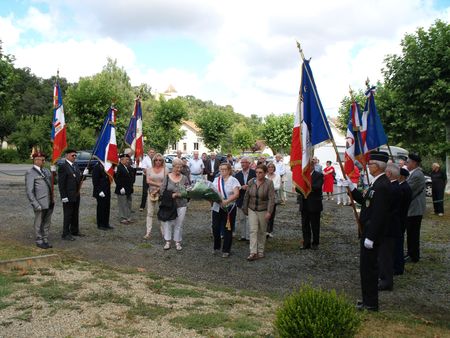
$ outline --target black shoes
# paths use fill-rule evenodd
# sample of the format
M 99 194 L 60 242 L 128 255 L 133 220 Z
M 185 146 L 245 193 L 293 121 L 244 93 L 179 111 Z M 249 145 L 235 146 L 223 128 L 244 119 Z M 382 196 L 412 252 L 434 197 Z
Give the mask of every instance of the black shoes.
M 313 250 L 318 250 L 318 245 L 314 244 L 311 246 L 312 251 Z
M 410 256 L 405 256 L 404 260 L 406 264 L 407 263 L 416 263 L 420 260 L 418 259 L 413 258 Z
M 302 246 L 301 245 L 300 250 L 306 250 L 311 249 L 311 246 Z
M 73 233 L 72 236 L 83 237 L 87 236 L 86 235 L 82 233 Z
M 107 226 L 98 226 L 99 231 L 100 230 L 104 230 L 105 231 L 114 229 L 115 228 L 109 225 Z
M 70 235 L 62 236 L 63 241 L 64 240 L 69 241 L 75 241 L 75 239 L 72 235 L 68 234 Z
M 369 311 L 377 312 L 378 310 L 378 306 L 370 306 L 365 304 L 361 301 L 358 301 L 356 307 L 357 310 L 362 311 L 364 310 Z
M 48 243 L 38 243 L 36 244 L 37 246 L 38 247 L 42 249 L 48 249 L 54 247 Z
M 393 286 L 388 286 L 378 285 L 378 290 L 381 291 L 393 291 Z

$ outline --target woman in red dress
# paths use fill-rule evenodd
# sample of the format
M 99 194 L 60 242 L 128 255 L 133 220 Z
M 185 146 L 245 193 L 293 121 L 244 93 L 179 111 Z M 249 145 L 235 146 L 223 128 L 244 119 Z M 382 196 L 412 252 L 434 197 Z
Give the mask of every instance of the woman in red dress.
M 333 200 L 333 192 L 334 182 L 335 170 L 333 166 L 331 164 L 333 163 L 330 161 L 326 161 L 326 166 L 323 171 L 324 177 L 323 192 L 327 193 L 327 195 L 326 199 L 329 200 L 329 199 Z

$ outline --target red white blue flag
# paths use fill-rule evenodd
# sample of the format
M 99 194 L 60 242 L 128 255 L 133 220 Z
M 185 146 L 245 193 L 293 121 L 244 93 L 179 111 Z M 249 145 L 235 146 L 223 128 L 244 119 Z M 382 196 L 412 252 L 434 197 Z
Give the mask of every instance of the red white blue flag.
M 292 172 L 292 177 L 294 186 L 299 189 L 306 198 L 311 191 L 311 167 L 310 163 L 312 159 L 314 146 L 318 146 L 324 142 L 332 139 L 332 134 L 318 94 L 311 69 L 308 60 L 303 60 L 302 70 L 302 74 L 297 111 L 294 120 L 294 125 L 291 145 L 290 164 Z
M 136 97 L 134 110 L 130 120 L 129 126 L 126 132 L 125 137 L 125 143 L 133 150 L 135 159 L 138 165 L 140 161 L 143 157 L 144 152 L 143 147 L 143 132 L 142 111 L 140 99 Z
M 366 154 L 371 151 L 376 149 L 383 145 L 387 144 L 387 137 L 386 135 L 376 108 L 374 96 L 375 94 L 375 87 L 369 87 L 365 94 L 367 97 L 363 114 L 363 123 L 366 126 L 365 131 L 366 132 L 365 139 L 365 149 L 364 153 Z
M 62 97 L 62 93 L 58 82 L 56 82 L 54 87 L 53 104 L 53 114 L 51 136 L 51 140 L 53 144 L 52 159 L 52 164 L 55 164 L 58 159 L 62 156 L 63 152 L 67 147 L 66 131 L 66 127 L 64 113 Z
M 101 162 L 104 167 L 105 172 L 107 173 L 110 178 L 110 181 L 112 181 L 114 174 L 114 165 L 117 165 L 119 160 L 118 154 L 118 150 L 116 140 L 116 132 L 115 128 L 117 112 L 117 109 L 111 107 L 108 112 L 107 116 L 102 127 L 99 137 L 94 148 L 93 155 L 96 158 Z
M 366 160 L 365 156 L 366 150 L 366 140 L 365 142 L 367 120 L 366 116 L 362 117 L 360 113 L 360 109 L 358 104 L 353 100 L 350 108 L 350 112 L 348 125 L 346 139 L 346 146 L 344 168 L 346 175 L 350 175 L 353 173 L 355 166 L 355 161 L 357 160 L 365 166 Z

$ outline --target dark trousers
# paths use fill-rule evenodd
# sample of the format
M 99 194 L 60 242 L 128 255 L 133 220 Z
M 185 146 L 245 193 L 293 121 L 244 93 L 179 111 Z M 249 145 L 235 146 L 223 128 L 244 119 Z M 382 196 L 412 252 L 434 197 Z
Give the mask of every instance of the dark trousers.
M 63 203 L 63 237 L 67 236 L 71 234 L 79 234 L 79 214 L 80 198 L 78 197 L 76 202 L 71 202 Z
M 432 197 L 434 209 L 434 213 L 438 214 L 440 213 L 444 213 L 444 205 L 443 201 L 444 197 L 444 187 L 440 188 L 433 187 L 432 190 Z M 440 202 L 435 202 L 435 201 L 439 201 Z
M 420 231 L 421 225 L 422 215 L 417 216 L 413 216 L 407 217 L 406 229 L 407 235 L 407 254 L 413 262 L 418 262 L 420 258 Z
M 362 298 L 363 304 L 369 306 L 378 307 L 378 274 L 379 276 L 377 260 L 378 256 L 378 248 L 368 249 L 364 247 L 364 238 L 362 238 L 360 244 L 360 272 L 361 284 Z
M 146 205 L 148 194 L 148 190 L 149 186 L 146 179 L 146 175 L 142 175 L 143 179 L 142 188 L 142 196 L 141 200 L 140 209 L 144 209 Z
M 236 212 L 237 208 L 235 206 L 230 213 L 225 212 L 222 208 L 218 212 L 212 211 L 212 225 L 214 241 L 214 250 L 220 250 L 222 246 L 222 252 L 229 253 L 231 248 L 232 242 L 232 231 L 236 216 Z M 227 229 L 226 225 L 228 217 L 230 217 L 231 229 Z M 223 246 L 222 243 L 221 234 L 221 230 L 223 230 Z
M 403 274 L 404 270 L 404 232 L 401 237 L 395 238 L 394 243 L 394 260 L 393 264 L 394 268 L 394 274 L 400 275 Z
M 311 233 L 312 235 L 312 245 L 319 245 L 320 227 L 320 216 L 321 212 L 313 212 L 301 211 L 302 222 L 303 244 L 304 247 L 311 247 Z
M 277 204 L 275 204 L 274 207 L 273 212 L 270 219 L 269 220 L 267 226 L 267 231 L 268 233 L 272 233 L 273 231 L 274 221 L 276 213 L 276 208 Z
M 390 237 L 384 237 L 381 243 L 379 248 L 378 259 L 379 270 L 380 286 L 384 288 L 393 288 L 394 258 L 394 248 L 395 242 L 398 238 Z
M 110 200 L 111 196 L 109 194 L 104 197 L 96 197 L 97 201 L 97 214 L 96 212 L 97 227 L 107 227 L 111 224 L 109 224 L 110 214 Z

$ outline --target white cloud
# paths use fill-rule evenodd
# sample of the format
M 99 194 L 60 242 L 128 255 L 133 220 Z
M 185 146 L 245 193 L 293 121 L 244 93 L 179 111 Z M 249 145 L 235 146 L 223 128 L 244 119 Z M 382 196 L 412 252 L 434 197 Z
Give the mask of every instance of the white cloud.
M 75 82 L 79 77 L 99 73 L 108 56 L 118 59 L 118 64 L 126 69 L 134 85 L 144 82 L 162 92 L 172 83 L 181 95 L 191 95 L 220 104 L 230 104 L 239 112 L 246 114 L 255 113 L 263 114 L 295 111 L 300 77 L 300 59 L 295 40 L 300 39 L 306 58 L 312 57 L 311 64 L 325 111 L 332 115 L 336 114 L 341 100 L 348 92 L 349 84 L 355 89 L 363 88 L 366 77 L 370 77 L 372 83 L 382 79 L 381 69 L 386 55 L 400 52 L 400 42 L 405 33 L 413 33 L 419 26 L 428 27 L 437 18 L 450 21 L 450 7 L 440 12 L 435 11 L 432 0 L 377 0 L 366 2 L 353 0 L 304 2 L 287 0 L 271 1 L 239 1 L 213 2 L 205 0 L 118 0 L 113 2 L 105 0 L 48 1 L 49 13 L 30 8 L 25 18 L 18 20 L 11 16 L 0 19 L 0 29 L 5 45 L 15 46 L 9 52 L 17 57 L 16 65 L 29 67 L 39 76 L 50 77 L 59 66 L 62 75 Z M 157 70 L 137 57 L 131 46 L 144 45 L 153 38 L 166 36 L 183 37 L 199 42 L 212 57 L 211 62 L 198 72 L 178 69 L 174 66 Z M 45 39 L 40 43 L 19 40 L 22 32 L 39 32 Z M 58 31 L 59 37 L 52 35 L 52 31 Z

